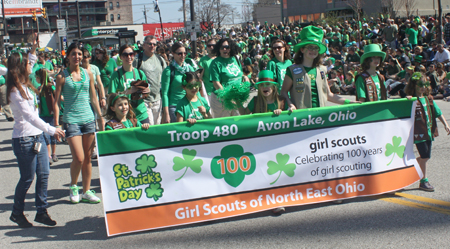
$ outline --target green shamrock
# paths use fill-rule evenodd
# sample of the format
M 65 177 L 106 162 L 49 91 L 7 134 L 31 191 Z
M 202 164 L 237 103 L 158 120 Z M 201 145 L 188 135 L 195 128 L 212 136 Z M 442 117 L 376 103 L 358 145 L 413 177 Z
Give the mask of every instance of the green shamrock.
M 148 155 L 144 154 L 140 156 L 142 157 L 137 158 L 135 162 L 136 162 L 136 170 L 141 172 L 141 174 L 143 174 L 147 172 L 152 172 L 152 168 L 155 168 L 157 165 L 154 155 Z
M 158 199 L 162 197 L 162 193 L 164 192 L 164 189 L 162 189 L 160 183 L 156 183 L 154 184 L 150 184 L 149 187 L 146 188 L 145 191 L 148 198 L 152 198 L 156 201 L 154 202 L 158 201 Z
M 270 183 L 271 185 L 278 181 L 283 171 L 288 177 L 293 177 L 295 173 L 294 172 L 295 168 L 296 170 L 296 164 L 292 163 L 287 164 L 290 158 L 288 154 L 284 154 L 278 153 L 276 156 L 277 163 L 273 161 L 269 161 L 267 164 L 268 167 L 267 172 L 270 175 L 272 175 L 278 172 L 279 172 L 279 176 L 277 178 L 274 182 Z
M 388 143 L 386 145 L 386 149 L 385 156 L 387 157 L 393 154 L 391 161 L 386 165 L 389 166 L 392 162 L 396 154 L 400 157 L 398 158 L 403 158 L 405 149 L 405 146 L 403 145 L 400 146 L 402 139 L 401 137 L 393 136 L 392 140 L 392 144 Z
M 217 179 L 224 179 L 226 183 L 233 187 L 237 187 L 242 183 L 245 178 L 245 175 L 251 175 L 255 171 L 256 167 L 256 160 L 253 154 L 249 152 L 244 153 L 244 149 L 239 145 L 234 144 L 226 146 L 222 149 L 220 155 L 213 158 L 211 162 L 211 172 L 213 176 Z M 230 172 L 231 169 L 234 172 Z
M 181 169 L 185 168 L 185 172 L 183 174 L 180 178 L 176 179 L 176 181 L 180 180 L 186 173 L 189 168 L 194 172 L 196 173 L 200 173 L 203 162 L 200 158 L 195 160 L 194 159 L 196 155 L 196 150 L 190 150 L 186 148 L 182 152 L 183 158 L 177 157 L 176 156 L 173 160 L 174 164 L 173 166 L 173 170 L 176 171 L 183 170 Z

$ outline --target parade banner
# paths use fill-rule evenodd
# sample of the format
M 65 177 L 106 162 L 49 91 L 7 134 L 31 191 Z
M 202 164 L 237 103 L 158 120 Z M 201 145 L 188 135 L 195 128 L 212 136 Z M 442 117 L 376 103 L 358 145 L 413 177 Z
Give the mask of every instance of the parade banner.
M 152 35 L 156 37 L 157 40 L 161 40 L 162 36 L 161 24 L 159 23 L 155 23 L 153 24 L 143 24 L 143 30 L 144 36 Z M 180 23 L 163 23 L 164 39 L 172 38 L 173 32 L 174 31 L 185 28 L 184 27 L 184 23 L 182 22 L 178 22 Z
M 298 110 L 291 113 L 285 112 L 278 116 L 268 113 L 197 121 L 193 126 L 185 122 L 152 126 L 147 130 L 136 128 L 101 132 L 97 133 L 98 159 L 105 217 L 108 236 L 219 219 L 268 210 L 278 207 L 295 206 L 365 196 L 376 195 L 401 189 L 419 180 L 423 176 L 413 153 L 413 133 L 415 101 L 403 99 L 367 103 Z

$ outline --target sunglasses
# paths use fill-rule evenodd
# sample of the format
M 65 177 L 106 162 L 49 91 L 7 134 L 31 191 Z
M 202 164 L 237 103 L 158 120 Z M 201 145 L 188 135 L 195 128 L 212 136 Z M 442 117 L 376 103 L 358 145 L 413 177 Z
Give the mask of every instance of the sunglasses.
M 131 53 L 122 53 L 121 56 L 126 57 L 130 57 L 128 56 L 134 57 L 135 56 L 134 52 L 129 52 Z
M 278 50 L 280 49 L 280 50 L 284 47 L 282 46 L 277 46 L 279 47 L 274 47 L 271 49 Z
M 207 44 L 207 47 L 213 47 L 217 44 Z
M 226 50 L 230 49 L 230 46 L 221 46 L 221 50 L 225 50 L 226 48 Z
M 175 53 L 179 56 L 186 55 L 188 54 L 185 52 L 184 52 Z
M 83 55 L 84 60 L 85 59 L 90 58 L 92 57 L 89 55 Z
M 145 42 L 147 43 L 144 43 L 150 46 L 156 46 L 156 43 Z
M 187 87 L 185 88 L 190 90 L 194 89 L 198 89 L 200 87 L 200 83 L 197 83 L 193 84 L 188 84 L 184 87 Z
M 419 81 L 417 84 L 417 86 L 422 87 L 429 87 L 430 86 L 430 82 L 425 82 Z
M 319 49 L 319 47 L 317 46 L 307 46 L 305 47 L 307 50 L 314 51 L 318 51 Z

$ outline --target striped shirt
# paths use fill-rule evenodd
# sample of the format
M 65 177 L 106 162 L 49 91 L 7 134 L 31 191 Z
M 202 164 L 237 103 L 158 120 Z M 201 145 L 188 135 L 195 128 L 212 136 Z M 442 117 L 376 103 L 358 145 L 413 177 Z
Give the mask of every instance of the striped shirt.
M 89 92 L 90 88 L 90 80 L 89 76 L 87 72 L 84 68 L 80 68 L 81 72 L 81 81 L 74 82 L 67 69 L 63 70 L 65 77 L 65 83 L 62 90 L 62 93 L 64 97 L 64 110 L 63 121 L 66 123 L 82 125 L 94 121 L 94 115 L 92 109 L 90 105 L 90 96 Z

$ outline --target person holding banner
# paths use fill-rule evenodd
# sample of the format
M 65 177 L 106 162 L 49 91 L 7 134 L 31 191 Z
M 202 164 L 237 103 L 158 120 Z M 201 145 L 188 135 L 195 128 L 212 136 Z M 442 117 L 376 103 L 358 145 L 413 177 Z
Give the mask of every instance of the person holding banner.
M 210 108 L 206 100 L 202 97 L 198 95 L 199 89 L 201 86 L 201 82 L 199 76 L 195 73 L 191 72 L 187 72 L 182 79 L 182 86 L 186 93 L 185 97 L 179 101 L 176 109 L 177 121 L 178 122 L 188 121 L 190 124 L 194 124 L 198 120 L 206 119 L 211 118 Z
M 246 108 L 240 108 L 239 110 L 242 115 L 253 113 L 259 113 L 272 112 L 276 115 L 280 115 L 282 111 L 287 109 L 284 99 L 278 94 L 278 82 L 274 78 L 274 73 L 269 70 L 262 70 L 259 74 L 259 81 L 255 85 L 258 90 L 257 96 L 254 97 L 248 104 Z
M 120 129 L 137 127 L 141 127 L 144 129 L 149 129 L 149 123 L 141 124 L 136 118 L 136 116 L 132 110 L 130 101 L 126 95 L 113 93 L 109 98 L 109 102 L 105 116 L 108 121 L 105 126 L 105 130 L 113 130 Z
M 36 60 L 35 52 L 38 45 L 35 34 L 33 41 L 33 45 L 28 56 L 21 52 L 13 52 L 9 57 L 7 65 L 8 69 L 6 80 L 8 102 L 13 112 L 15 122 L 12 134 L 12 145 L 14 153 L 17 159 L 20 178 L 15 189 L 13 210 L 11 215 L 10 220 L 18 224 L 19 227 L 24 228 L 32 227 L 34 225 L 28 221 L 23 212 L 24 212 L 26 194 L 36 174 L 35 206 L 37 210 L 35 221 L 50 226 L 55 226 L 56 222 L 48 215 L 47 210 L 48 205 L 47 198 L 47 193 L 48 181 L 50 170 L 48 152 L 44 139 L 43 132 L 60 137 L 64 137 L 64 132 L 58 127 L 54 127 L 39 118 L 38 92 L 30 82 L 29 75 Z
M 359 75 L 357 77 L 355 81 L 356 89 L 356 99 L 362 102 L 376 101 L 381 100 L 387 100 L 387 94 L 384 77 L 378 73 L 377 69 L 384 60 L 386 56 L 385 52 L 381 51 L 379 44 L 371 44 L 364 47 L 364 53 L 361 57 L 360 61 L 363 72 Z
M 288 104 L 288 110 L 292 111 L 298 109 L 322 107 L 326 106 L 327 101 L 339 104 L 358 103 L 357 101 L 351 101 L 334 94 L 330 90 L 327 81 L 326 73 L 327 71 L 326 67 L 322 65 L 322 54 L 327 51 L 327 47 L 322 42 L 324 34 L 322 29 L 314 26 L 307 26 L 300 32 L 301 42 L 294 46 L 295 55 L 294 58 L 294 64 L 288 67 L 283 83 L 281 93 Z
M 168 123 L 177 122 L 176 109 L 178 103 L 186 94 L 185 90 L 182 87 L 182 81 L 183 75 L 188 72 L 194 72 L 194 68 L 192 66 L 185 62 L 186 56 L 186 50 L 182 43 L 176 43 L 172 45 L 171 50 L 174 60 L 164 70 L 162 74 L 161 82 L 162 102 L 163 110 L 162 123 Z
M 414 135 L 414 142 L 419 153 L 420 157 L 416 158 L 423 173 L 423 177 L 420 181 L 419 189 L 426 191 L 432 192 L 436 189 L 429 183 L 426 173 L 427 162 L 431 156 L 431 147 L 435 137 L 438 135 L 437 130 L 436 118 L 438 118 L 444 126 L 448 136 L 450 133 L 450 128 L 445 118 L 440 109 L 434 101 L 431 95 L 431 91 L 430 82 L 428 81 L 426 76 L 419 72 L 415 72 L 411 77 L 405 89 L 406 95 L 418 98 L 415 114 Z
M 56 82 L 54 109 L 54 124 L 59 128 L 59 113 L 61 98 L 62 94 L 64 97 L 64 113 L 63 118 L 66 135 L 70 148 L 73 160 L 70 166 L 71 181 L 70 186 L 70 201 L 73 203 L 79 203 L 80 201 L 99 204 L 100 200 L 90 188 L 91 184 L 92 168 L 91 158 L 95 142 L 95 118 L 92 109 L 94 109 L 98 116 L 99 130 L 103 130 L 103 120 L 97 96 L 95 90 L 94 78 L 91 72 L 81 67 L 81 62 L 83 58 L 82 45 L 79 43 L 72 43 L 67 50 L 67 57 L 68 67 L 57 75 Z M 79 190 L 77 184 L 80 171 L 82 175 L 83 193 L 80 199 Z
M 112 93 L 125 92 L 133 86 L 133 82 L 139 81 L 143 81 L 148 82 L 145 74 L 142 70 L 134 68 L 132 65 L 134 60 L 135 54 L 131 45 L 125 44 L 120 47 L 119 52 L 120 58 L 122 61 L 122 66 L 123 67 L 112 73 L 111 80 L 109 91 L 110 95 Z M 145 104 L 144 99 L 141 98 L 130 101 L 137 119 L 143 124 L 150 123 L 149 118 L 147 111 L 147 107 Z

